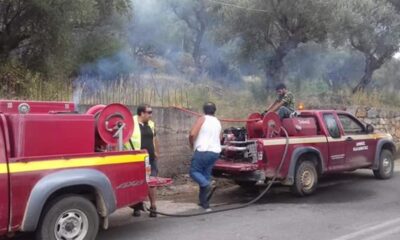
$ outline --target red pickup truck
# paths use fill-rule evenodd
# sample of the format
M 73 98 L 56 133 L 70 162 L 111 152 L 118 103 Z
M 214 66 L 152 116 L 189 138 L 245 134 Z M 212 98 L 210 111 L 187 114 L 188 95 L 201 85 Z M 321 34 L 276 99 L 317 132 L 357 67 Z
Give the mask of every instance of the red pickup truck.
M 246 128 L 232 128 L 225 130 L 223 151 L 213 170 L 213 175 L 217 177 L 224 177 L 232 179 L 238 184 L 244 187 L 254 186 L 255 184 L 269 182 L 276 174 L 278 182 L 291 187 L 293 193 L 302 196 L 314 193 L 320 176 L 333 172 L 350 171 L 362 168 L 372 169 L 376 179 L 387 179 L 393 176 L 395 145 L 390 134 L 377 133 L 371 125 L 365 125 L 354 116 L 344 111 L 327 111 L 310 110 L 297 112 L 297 116 L 281 120 L 275 113 L 269 113 L 264 116 L 258 113 L 250 114 Z M 287 153 L 282 166 L 278 172 L 284 151 L 287 146 Z
M 24 102 L 1 100 L 0 105 L 0 236 L 11 235 L 15 232 L 35 232 L 38 240 L 62 240 L 69 239 L 92 240 L 96 238 L 99 226 L 106 228 L 108 223 L 107 217 L 117 209 L 144 201 L 147 197 L 149 180 L 154 185 L 160 184 L 159 179 L 151 179 L 146 177 L 146 163 L 149 155 L 144 151 L 122 151 L 121 143 L 128 140 L 133 130 L 133 121 L 131 113 L 125 106 L 118 104 L 95 107 L 85 114 L 79 114 L 74 111 L 74 104 L 67 102 Z

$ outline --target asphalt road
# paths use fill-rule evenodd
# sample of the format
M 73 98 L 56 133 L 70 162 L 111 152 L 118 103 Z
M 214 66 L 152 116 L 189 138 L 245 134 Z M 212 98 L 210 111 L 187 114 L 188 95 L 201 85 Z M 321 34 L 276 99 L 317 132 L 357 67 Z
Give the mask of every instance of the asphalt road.
M 166 239 L 181 240 L 191 239 L 196 240 L 210 239 L 221 240 L 227 239 L 232 240 L 263 240 L 282 240 L 286 239 L 301 240 L 396 240 L 400 239 L 400 170 L 397 166 L 395 175 L 392 179 L 383 181 L 375 179 L 370 170 L 360 170 L 355 172 L 333 175 L 322 180 L 316 194 L 305 198 L 298 198 L 291 195 L 285 188 L 277 187 L 259 202 L 247 208 L 233 211 L 189 218 L 173 218 L 161 217 L 153 219 L 143 216 L 135 219 L 130 216 L 131 211 L 127 209 L 120 211 L 111 218 L 111 227 L 106 231 L 100 231 L 98 240 L 162 240 Z M 253 197 L 235 186 L 228 189 L 220 191 L 213 201 L 218 203 L 235 202 L 245 202 Z M 177 202 L 172 203 L 175 208 L 191 206 L 187 198 L 183 197 Z M 18 239 L 30 239 L 29 235 Z M 159 206 L 160 210 L 173 211 L 170 209 L 163 209 Z

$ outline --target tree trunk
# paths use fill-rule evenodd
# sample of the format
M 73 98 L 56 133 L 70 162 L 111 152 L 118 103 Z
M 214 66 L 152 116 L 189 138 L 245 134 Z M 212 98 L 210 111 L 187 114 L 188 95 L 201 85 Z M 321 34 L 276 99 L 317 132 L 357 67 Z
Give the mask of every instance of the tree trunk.
M 283 78 L 282 73 L 282 69 L 284 65 L 283 61 L 284 57 L 283 55 L 277 53 L 267 62 L 265 70 L 266 78 L 266 88 L 269 89 L 274 89 L 277 84 L 281 82 L 282 82 Z
M 357 85 L 354 87 L 352 92 L 355 93 L 360 91 L 364 91 L 367 86 L 369 85 L 372 80 L 373 72 L 374 74 L 375 70 L 379 69 L 382 64 L 379 64 L 377 60 L 374 56 L 368 55 L 365 60 L 365 65 L 364 74 Z
M 196 68 L 200 72 L 202 71 L 201 56 L 201 45 L 206 29 L 206 23 L 205 6 L 203 0 L 199 1 L 200 5 L 200 9 L 196 10 L 195 13 L 196 18 L 198 22 L 199 23 L 197 28 L 195 29 L 196 33 L 194 44 L 194 48 L 193 51 L 192 56 L 194 60 Z
M 202 67 L 200 57 L 201 59 L 201 45 L 202 41 L 205 31 L 205 25 L 201 24 L 200 30 L 196 32 L 196 36 L 194 44 L 194 47 L 192 55 L 196 68 L 201 72 Z
M 296 39 L 291 39 L 289 40 L 281 43 L 275 51 L 273 55 L 267 62 L 265 67 L 266 81 L 266 88 L 269 89 L 274 89 L 277 84 L 283 82 L 284 80 L 284 75 L 282 71 L 284 66 L 284 62 L 283 61 L 287 54 L 294 49 L 296 49 L 298 45 L 301 42 L 294 40 Z

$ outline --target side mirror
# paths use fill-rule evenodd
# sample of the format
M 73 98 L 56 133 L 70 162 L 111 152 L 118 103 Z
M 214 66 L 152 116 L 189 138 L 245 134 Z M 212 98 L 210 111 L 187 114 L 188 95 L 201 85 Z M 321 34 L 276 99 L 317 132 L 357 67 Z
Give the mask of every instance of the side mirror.
M 369 134 L 374 132 L 374 128 L 371 124 L 367 124 L 366 127 L 366 132 Z

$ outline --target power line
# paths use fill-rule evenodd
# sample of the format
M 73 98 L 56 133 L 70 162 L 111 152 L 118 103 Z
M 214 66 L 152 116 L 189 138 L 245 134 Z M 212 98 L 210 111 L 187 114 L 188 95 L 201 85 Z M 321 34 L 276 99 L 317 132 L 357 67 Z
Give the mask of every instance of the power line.
M 230 3 L 214 0 L 206 0 L 212 3 L 219 4 L 221 5 L 228 6 L 244 10 L 250 11 L 261 12 L 268 13 L 269 11 L 262 9 L 249 8 L 242 6 Z

